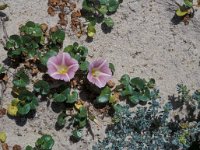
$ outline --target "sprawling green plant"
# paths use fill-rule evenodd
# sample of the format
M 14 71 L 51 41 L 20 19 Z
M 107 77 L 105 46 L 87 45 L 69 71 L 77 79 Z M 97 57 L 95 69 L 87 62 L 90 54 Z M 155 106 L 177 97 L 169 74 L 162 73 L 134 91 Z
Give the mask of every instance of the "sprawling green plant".
M 41 29 L 41 25 L 30 21 L 24 25 L 20 27 L 20 35 L 11 35 L 9 38 L 5 48 L 7 49 L 8 53 L 8 57 L 15 61 L 31 59 L 38 58 L 41 64 L 46 65 L 46 63 L 48 59 L 49 58 L 57 53 L 62 45 L 63 40 L 64 42 L 65 35 L 64 31 L 56 28 L 56 30 L 52 32 L 53 31 L 49 32 L 49 37 L 45 36 L 45 32 L 47 32 Z
M 89 125 L 88 119 L 94 121 L 95 117 L 94 115 L 88 113 L 88 111 L 84 105 L 84 101 L 80 100 L 79 93 L 85 90 L 90 90 L 90 94 L 95 96 L 93 101 L 90 101 L 95 104 L 111 104 L 113 107 L 116 103 L 114 93 L 106 84 L 111 78 L 114 71 L 114 65 L 108 63 L 103 59 L 95 61 L 91 63 L 87 62 L 88 49 L 85 47 L 75 43 L 64 48 L 64 50 L 60 51 L 65 37 L 64 31 L 57 28 L 50 29 L 48 32 L 47 27 L 44 29 L 42 25 L 30 21 L 20 27 L 20 35 L 11 35 L 8 40 L 5 48 L 8 52 L 8 56 L 15 64 L 19 63 L 17 70 L 18 70 L 14 75 L 12 93 L 15 99 L 8 106 L 8 114 L 15 117 L 18 116 L 22 117 L 27 117 L 30 113 L 35 111 L 39 101 L 46 99 L 51 99 L 55 103 L 59 103 L 64 106 L 61 114 L 58 116 L 56 124 L 60 127 L 64 127 L 67 122 L 66 118 L 71 116 L 71 118 L 69 123 L 73 125 L 74 129 L 72 133 L 72 137 L 77 140 L 80 140 L 82 136 L 82 128 L 83 128 Z M 35 74 L 31 73 L 36 69 L 44 77 L 38 78 L 35 82 L 31 79 Z M 67 108 L 75 109 L 76 113 L 67 116 Z M 64 80 L 64 82 L 58 80 Z M 103 79 L 99 77 L 100 75 Z
M 28 145 L 26 148 L 26 150 L 52 150 L 54 143 L 54 142 L 53 138 L 49 135 L 43 135 L 41 138 L 37 139 L 36 144 L 35 142 L 35 147 L 32 147 Z
M 121 96 L 127 99 L 133 104 L 135 105 L 139 103 L 140 102 L 145 102 L 145 103 L 150 100 L 154 98 L 158 98 L 159 97 L 158 93 L 159 91 L 154 88 L 155 84 L 155 80 L 154 79 L 150 79 L 148 83 L 145 79 L 138 78 L 140 77 L 132 78 L 132 80 L 129 76 L 129 75 L 126 74 L 122 76 L 120 80 L 121 85 L 116 88 L 121 92 Z
M 111 14 L 116 12 L 119 6 L 119 4 L 123 1 L 121 0 L 84 0 L 82 6 L 82 7 L 84 14 L 83 14 L 87 21 L 89 21 L 89 23 L 87 29 L 87 33 L 89 37 L 93 37 L 96 32 L 95 26 L 98 21 L 98 23 L 100 22 L 104 25 L 105 25 L 109 28 L 113 28 L 114 24 L 114 22 L 111 17 L 107 17 Z

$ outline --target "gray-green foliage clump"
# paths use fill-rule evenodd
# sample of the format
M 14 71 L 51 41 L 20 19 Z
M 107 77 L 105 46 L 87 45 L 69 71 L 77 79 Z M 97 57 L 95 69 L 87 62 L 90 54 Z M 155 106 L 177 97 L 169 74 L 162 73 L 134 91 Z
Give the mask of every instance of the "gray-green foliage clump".
M 149 108 L 145 107 L 138 107 L 137 112 L 132 112 L 129 110 L 129 106 L 122 107 L 116 111 L 113 118 L 114 124 L 110 125 L 107 129 L 106 134 L 107 132 L 107 137 L 103 141 L 99 141 L 97 145 L 93 146 L 93 150 L 97 150 L 102 149 L 107 150 L 111 150 L 115 149 L 120 150 L 126 149 L 131 150 L 137 150 L 139 149 L 144 150 L 167 149 L 174 149 L 172 150 L 181 149 L 185 149 L 192 148 L 199 149 L 200 147 L 198 147 L 200 139 L 200 123 L 196 121 L 188 122 L 184 122 L 174 121 L 176 122 L 169 121 L 169 114 L 172 107 L 171 103 L 167 103 L 160 111 L 160 104 L 156 100 L 152 100 Z

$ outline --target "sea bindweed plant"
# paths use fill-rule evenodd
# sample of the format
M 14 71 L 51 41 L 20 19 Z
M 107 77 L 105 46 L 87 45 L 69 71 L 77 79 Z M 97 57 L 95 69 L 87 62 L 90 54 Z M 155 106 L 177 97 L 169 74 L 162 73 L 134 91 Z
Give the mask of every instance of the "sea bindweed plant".
M 12 94 L 14 98 L 8 106 L 7 110 L 9 116 L 18 117 L 23 117 L 28 118 L 31 114 L 32 118 L 36 112 L 39 102 L 47 99 L 53 101 L 53 103 L 60 103 L 63 107 L 58 116 L 56 124 L 59 127 L 64 127 L 67 122 L 66 117 L 71 117 L 71 122 L 68 123 L 73 125 L 72 137 L 77 140 L 80 140 L 82 136 L 82 129 L 90 125 L 88 120 L 95 121 L 95 115 L 91 114 L 88 109 L 88 102 L 95 104 L 93 105 L 104 104 L 103 107 L 107 105 L 113 107 L 119 99 L 118 95 L 107 84 L 110 82 L 114 73 L 114 65 L 103 59 L 98 59 L 91 62 L 87 61 L 88 49 L 84 46 L 82 46 L 77 43 L 62 48 L 63 43 L 65 36 L 65 32 L 57 27 L 50 28 L 48 31 L 48 26 L 45 24 L 38 24 L 30 21 L 20 27 L 20 35 L 11 35 L 8 40 L 5 47 L 8 57 L 11 61 L 11 66 L 16 68 L 16 72 L 14 75 L 12 83 L 13 83 Z M 88 101 L 84 101 L 80 95 L 81 92 L 89 92 Z M 69 113 L 70 110 L 74 110 L 74 113 Z
M 52 150 L 53 146 L 54 146 L 54 142 L 53 138 L 49 135 L 43 135 L 40 139 L 39 137 L 35 143 L 35 147 L 29 146 L 31 145 L 26 146 L 26 149 L 24 150 Z
M 126 74 L 122 76 L 120 80 L 121 85 L 118 86 L 117 89 L 121 94 L 121 98 L 122 97 L 126 99 L 134 105 L 138 104 L 139 102 L 143 102 L 145 103 L 150 100 L 153 99 L 159 98 L 159 91 L 155 89 L 155 81 L 154 79 L 150 79 L 148 82 L 144 79 L 142 79 L 138 77 L 134 78 L 130 78 L 129 75 Z
M 199 6 L 200 2 L 199 0 L 197 0 L 197 4 L 194 4 L 193 0 L 184 0 L 182 5 L 176 2 L 175 2 L 178 6 L 180 8 L 176 9 L 175 14 L 175 15 L 172 20 L 173 23 L 177 24 L 181 21 L 183 21 L 185 25 L 188 25 L 189 24 L 189 20 L 194 17 L 195 10 L 194 9 L 195 5 L 197 7 L 199 7 L 200 5 Z
M 89 23 L 88 22 L 87 33 L 88 37 L 94 38 L 92 37 L 95 35 L 96 31 L 95 27 L 96 23 L 102 23 L 102 25 L 104 25 L 108 28 L 110 29 L 113 28 L 114 24 L 114 22 L 111 17 L 107 17 L 111 14 L 116 12 L 119 6 L 122 1 L 123 0 L 94 0 L 96 1 L 90 0 L 84 0 L 82 4 L 82 9 L 83 15 Z

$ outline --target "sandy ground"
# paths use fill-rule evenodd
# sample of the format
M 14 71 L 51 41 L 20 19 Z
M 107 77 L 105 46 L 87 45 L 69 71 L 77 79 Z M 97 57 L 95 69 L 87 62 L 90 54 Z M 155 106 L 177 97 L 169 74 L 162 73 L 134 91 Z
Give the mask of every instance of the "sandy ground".
M 93 56 L 92 60 L 101 57 L 106 59 L 114 64 L 116 68 L 114 79 L 116 82 L 124 73 L 129 74 L 133 77 L 154 78 L 160 91 L 163 102 L 168 100 L 168 96 L 176 93 L 176 84 L 181 83 L 185 84 L 192 90 L 196 89 L 200 87 L 200 64 L 199 60 L 200 56 L 200 11 L 198 10 L 188 26 L 186 26 L 182 23 L 175 25 L 171 24 L 171 19 L 174 15 L 174 11 L 177 7 L 172 1 L 160 0 L 124 0 L 117 12 L 112 17 L 115 22 L 114 28 L 111 32 L 106 34 L 102 32 L 100 24 L 97 29 L 97 34 L 92 42 L 87 42 L 84 37 L 79 39 L 70 32 L 66 33 L 67 37 L 64 46 L 71 44 L 76 41 L 81 44 L 85 45 L 90 49 L 89 54 Z M 107 122 L 103 121 L 99 131 L 94 124 L 92 125 L 95 135 L 95 141 L 90 134 L 86 135 L 79 143 L 72 143 L 69 141 L 70 129 L 65 128 L 59 131 L 55 131 L 55 127 L 56 118 L 58 114 L 54 112 L 50 106 L 48 108 L 46 102 L 41 102 L 37 110 L 37 116 L 33 119 L 28 119 L 26 124 L 23 126 L 16 125 L 15 121 L 5 116 L 0 119 L 0 131 L 5 130 L 8 136 L 7 143 L 11 146 L 18 144 L 22 146 L 33 145 L 37 138 L 41 136 L 40 133 L 47 133 L 52 135 L 55 141 L 55 145 L 53 149 L 63 150 L 90 149 L 93 144 L 100 138 L 104 137 L 104 129 Z M 10 20 L 6 22 L 6 25 L 9 35 L 18 33 L 18 26 L 29 20 L 40 23 L 47 23 L 51 25 L 56 25 L 58 17 L 50 17 L 47 13 L 47 0 L 3 0 L 11 6 L 3 12 L 9 16 Z M 12 99 L 10 92 L 11 88 L 8 88 L 4 94 L 3 105 L 5 108 Z M 6 58 L 6 53 L 0 44 L 0 62 Z M 0 34 L 2 37 L 2 29 L 0 26 Z

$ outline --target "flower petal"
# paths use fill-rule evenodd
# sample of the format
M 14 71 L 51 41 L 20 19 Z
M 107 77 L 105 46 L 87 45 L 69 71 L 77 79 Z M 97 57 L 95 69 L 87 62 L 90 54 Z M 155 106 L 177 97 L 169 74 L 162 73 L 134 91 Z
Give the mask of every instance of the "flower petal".
M 68 53 L 59 52 L 57 56 L 54 56 L 50 58 L 49 59 L 47 63 L 48 73 L 52 78 L 61 80 L 68 81 L 74 77 L 75 73 L 78 69 L 79 68 L 78 61 L 72 58 L 71 57 Z M 60 73 L 58 70 L 60 66 L 66 66 L 67 70 L 66 74 Z
M 107 62 L 105 61 L 107 60 L 99 59 L 101 60 L 97 60 L 91 63 L 90 63 L 89 67 L 89 71 L 87 77 L 87 78 L 90 82 L 94 84 L 100 88 L 104 87 L 108 81 L 112 78 L 112 73 Z M 93 73 L 91 72 L 95 70 L 99 71 L 98 72 L 95 76 L 93 74 L 95 73 L 91 74 Z

